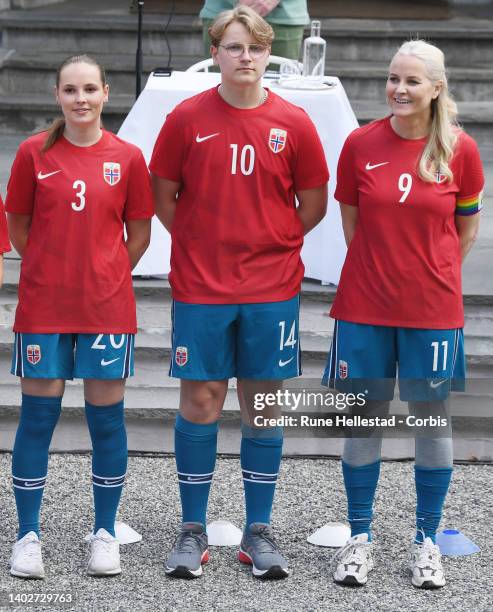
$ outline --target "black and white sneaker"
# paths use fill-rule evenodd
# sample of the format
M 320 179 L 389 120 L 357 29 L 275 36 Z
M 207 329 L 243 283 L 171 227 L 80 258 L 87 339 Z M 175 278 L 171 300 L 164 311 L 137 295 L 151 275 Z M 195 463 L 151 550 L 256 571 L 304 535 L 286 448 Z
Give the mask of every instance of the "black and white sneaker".
M 350 538 L 344 546 L 336 552 L 331 562 L 332 567 L 336 566 L 333 572 L 333 577 L 336 583 L 352 586 L 362 586 L 366 584 L 368 573 L 373 569 L 374 565 L 372 555 L 372 543 L 368 541 L 368 534 L 364 533 Z
M 413 543 L 411 549 L 411 559 L 409 568 L 412 575 L 412 584 L 418 588 L 429 589 L 441 588 L 446 584 L 444 573 L 441 561 L 441 554 L 438 546 L 427 536 L 421 544 Z

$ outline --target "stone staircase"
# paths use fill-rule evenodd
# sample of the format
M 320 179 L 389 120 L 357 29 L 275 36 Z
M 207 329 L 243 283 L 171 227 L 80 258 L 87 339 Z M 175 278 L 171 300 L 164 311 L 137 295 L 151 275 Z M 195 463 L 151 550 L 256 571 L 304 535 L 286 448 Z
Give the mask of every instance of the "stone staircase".
M 48 11 L 7 11 L 0 13 L 1 46 L 0 51 L 0 132 L 29 131 L 42 128 L 56 112 L 52 96 L 55 69 L 61 58 L 76 53 L 87 52 L 97 56 L 106 67 L 111 88 L 111 99 L 106 112 L 105 123 L 111 129 L 117 129 L 133 103 L 136 36 L 136 17 L 123 9 L 117 14 L 94 11 L 83 13 L 63 12 L 63 4 Z M 493 20 L 467 17 L 457 17 L 447 20 L 431 21 L 348 19 L 322 19 L 323 36 L 327 41 L 327 59 L 326 72 L 340 77 L 359 120 L 365 122 L 385 114 L 384 89 L 388 61 L 401 42 L 407 38 L 419 36 L 437 44 L 446 54 L 453 91 L 459 103 L 461 121 L 467 130 L 482 144 L 490 143 L 493 129 Z M 202 57 L 201 27 L 194 15 L 178 15 L 173 17 L 167 32 L 173 55 L 171 63 L 175 69 L 183 69 Z M 144 22 L 144 71 L 147 75 L 154 67 L 168 65 L 168 51 L 164 35 L 166 15 L 146 15 Z
M 137 300 L 139 332 L 136 337 L 135 358 L 136 376 L 128 380 L 126 395 L 126 414 L 131 450 L 136 451 L 159 452 L 165 448 L 169 451 L 173 435 L 173 424 L 179 400 L 179 381 L 167 376 L 171 344 L 170 289 L 166 281 L 135 279 L 134 283 Z M 466 393 L 453 395 L 452 412 L 456 437 L 456 458 L 464 460 L 493 460 L 493 296 L 466 295 L 466 347 L 469 379 Z M 289 388 L 294 390 L 327 391 L 319 385 L 332 335 L 333 321 L 326 315 L 334 294 L 334 289 L 307 280 L 303 286 L 303 293 L 300 330 L 303 364 L 303 378 L 289 382 Z M 15 310 L 19 261 L 10 256 L 6 261 L 6 281 L 0 295 L 0 450 L 10 448 L 17 421 L 20 392 L 17 380 L 9 374 L 12 337 L 11 328 Z M 62 423 L 53 445 L 60 450 L 87 450 L 89 445 L 83 414 L 82 381 L 67 382 Z M 321 430 L 305 428 L 301 431 L 290 430 L 286 438 L 285 453 L 292 455 L 338 455 L 343 439 L 323 437 Z M 236 396 L 236 381 L 232 379 L 220 425 L 223 430 L 219 452 L 238 453 L 240 416 Z M 413 454 L 409 447 L 413 440 L 386 440 L 388 456 L 400 458 Z M 407 415 L 407 406 L 395 398 L 390 410 L 397 415 Z M 317 416 L 321 407 L 307 406 L 302 412 Z M 321 412 L 335 414 L 336 410 L 328 408 Z

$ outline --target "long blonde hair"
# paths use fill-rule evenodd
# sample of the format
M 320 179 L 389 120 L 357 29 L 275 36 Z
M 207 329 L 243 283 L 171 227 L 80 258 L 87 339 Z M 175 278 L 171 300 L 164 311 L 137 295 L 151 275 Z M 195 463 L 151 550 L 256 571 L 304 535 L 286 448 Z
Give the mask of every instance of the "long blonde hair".
M 425 64 L 427 76 L 433 84 L 441 83 L 442 87 L 437 97 L 431 101 L 431 111 L 432 121 L 428 140 L 418 164 L 418 174 L 425 182 L 436 182 L 438 173 L 444 175 L 447 181 L 453 180 L 453 175 L 449 164 L 454 153 L 454 149 L 460 129 L 457 120 L 457 106 L 449 92 L 443 52 L 437 47 L 422 40 L 411 40 L 402 44 L 396 54 L 413 56 L 421 60 Z
M 104 87 L 106 84 L 106 78 L 105 71 L 102 65 L 89 55 L 85 54 L 81 54 L 67 58 L 58 67 L 56 75 L 56 87 L 58 88 L 60 84 L 60 78 L 62 70 L 69 65 L 77 63 L 84 63 L 95 66 L 99 69 L 100 79 Z M 46 138 L 41 149 L 43 153 L 49 150 L 61 136 L 63 134 L 65 127 L 65 117 L 57 117 L 48 128 Z

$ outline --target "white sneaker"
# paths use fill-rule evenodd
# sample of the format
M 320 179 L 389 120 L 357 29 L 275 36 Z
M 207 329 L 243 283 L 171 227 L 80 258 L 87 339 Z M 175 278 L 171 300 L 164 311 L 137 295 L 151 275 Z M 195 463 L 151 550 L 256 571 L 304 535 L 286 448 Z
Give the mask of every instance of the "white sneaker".
M 342 548 L 336 552 L 331 562 L 334 566 L 337 561 L 337 566 L 333 574 L 333 578 L 337 583 L 356 586 L 366 585 L 368 573 L 373 569 L 374 565 L 372 557 L 372 543 L 368 541 L 368 534 L 364 533 L 350 538 Z
M 96 534 L 92 534 L 89 541 L 90 553 L 90 557 L 88 562 L 87 571 L 88 575 L 95 576 L 107 576 L 121 574 L 119 544 L 118 540 L 110 534 L 104 529 L 100 527 Z
M 12 554 L 10 561 L 10 574 L 17 577 L 32 579 L 42 579 L 45 575 L 41 552 L 41 544 L 37 534 L 32 530 L 14 544 Z
M 438 546 L 427 536 L 422 544 L 412 543 L 411 552 L 410 570 L 412 574 L 412 584 L 419 588 L 428 589 L 439 588 L 444 586 L 446 582 L 444 577 L 444 573 L 441 561 L 441 554 Z

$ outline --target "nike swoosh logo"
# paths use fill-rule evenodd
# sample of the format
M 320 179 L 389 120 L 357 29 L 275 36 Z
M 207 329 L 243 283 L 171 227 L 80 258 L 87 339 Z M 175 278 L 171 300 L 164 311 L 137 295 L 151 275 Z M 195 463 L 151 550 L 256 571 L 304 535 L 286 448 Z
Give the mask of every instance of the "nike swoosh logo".
M 204 481 L 203 480 L 203 478 L 189 477 L 191 476 L 187 477 L 187 481 L 196 482 Z
M 434 389 L 438 387 L 444 383 L 447 382 L 448 379 L 443 379 L 436 382 L 434 381 L 430 381 L 430 386 L 433 390 Z
M 123 484 L 124 478 L 123 480 L 122 478 L 120 483 L 118 479 L 112 481 L 104 480 L 104 484 L 107 485 L 112 485 Z
M 107 361 L 106 362 L 103 358 L 101 361 L 101 366 L 103 366 L 103 367 L 111 364 L 119 360 L 121 358 L 115 358 L 115 359 Z
M 249 479 L 252 480 L 264 480 L 267 478 L 264 476 L 258 476 L 250 475 Z
M 215 133 L 213 134 L 212 134 L 202 137 L 201 138 L 199 134 L 197 134 L 196 138 L 196 142 L 199 143 L 205 141 L 218 135 L 219 135 L 219 133 Z
M 366 170 L 371 170 L 384 165 L 388 164 L 390 162 L 384 162 L 376 164 L 370 164 L 369 161 L 366 165 Z
M 283 367 L 291 362 L 294 358 L 294 356 L 289 359 L 290 360 L 285 361 L 279 360 L 279 367 Z
M 43 174 L 40 170 L 38 174 L 38 179 L 41 180 L 45 179 L 58 173 L 62 171 L 60 170 L 58 170 L 53 172 L 45 174 Z
M 36 482 L 24 482 L 24 486 L 27 487 L 31 487 L 38 486 L 43 484 L 43 481 L 40 481 Z

